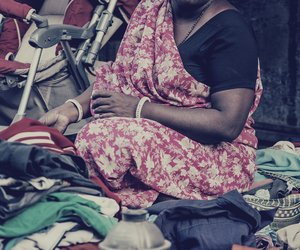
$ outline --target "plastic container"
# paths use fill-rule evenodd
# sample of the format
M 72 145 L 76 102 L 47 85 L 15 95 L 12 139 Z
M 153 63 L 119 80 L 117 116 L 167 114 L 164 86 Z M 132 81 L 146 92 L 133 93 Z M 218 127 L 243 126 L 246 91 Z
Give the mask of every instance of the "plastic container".
M 108 234 L 104 241 L 99 244 L 100 250 L 117 250 L 115 249 L 124 250 L 166 250 L 170 249 L 171 243 L 167 240 L 165 240 L 159 228 L 153 223 L 147 221 L 147 210 L 127 210 L 122 213 L 122 219 Z

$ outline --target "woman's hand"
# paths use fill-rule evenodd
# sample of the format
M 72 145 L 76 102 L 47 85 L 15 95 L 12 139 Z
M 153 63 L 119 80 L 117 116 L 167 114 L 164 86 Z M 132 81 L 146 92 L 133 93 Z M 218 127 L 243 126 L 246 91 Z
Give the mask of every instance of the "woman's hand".
M 120 93 L 112 92 L 103 90 L 99 90 L 93 94 L 92 99 L 93 101 L 92 108 L 95 114 L 93 117 L 103 119 L 101 118 L 118 117 L 129 117 L 134 118 L 135 116 L 136 107 L 139 101 L 139 98 L 130 96 Z
M 78 112 L 75 106 L 71 103 L 66 103 L 62 105 L 52 110 L 51 110 L 42 116 L 39 120 L 41 123 L 47 126 L 52 127 L 57 129 L 62 133 L 64 132 L 70 123 L 76 122 L 78 116 Z

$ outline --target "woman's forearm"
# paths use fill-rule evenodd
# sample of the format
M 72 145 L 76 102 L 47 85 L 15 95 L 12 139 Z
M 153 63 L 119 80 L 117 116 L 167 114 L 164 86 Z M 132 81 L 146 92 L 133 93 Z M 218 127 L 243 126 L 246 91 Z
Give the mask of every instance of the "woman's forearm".
M 219 143 L 219 142 L 229 140 L 224 132 L 225 127 L 220 111 L 213 109 L 199 109 L 201 108 L 194 109 L 182 108 L 151 103 L 145 103 L 142 112 L 142 117 L 157 121 L 158 122 L 177 131 L 198 142 L 210 144 Z
M 77 121 L 79 114 L 79 112 L 74 104 L 70 102 L 68 102 L 56 108 L 59 112 L 59 113 L 64 115 L 64 116 L 68 117 L 70 123 L 73 123 Z M 86 117 L 90 116 L 90 107 L 89 109 L 90 104 L 90 100 L 92 92 L 93 86 L 92 88 L 92 84 L 88 89 L 86 89 L 83 93 L 73 99 L 77 100 L 80 104 L 81 104 L 83 112 L 83 118 L 88 118 Z
M 183 134 L 194 140 L 203 143 L 213 144 L 225 141 L 231 142 L 238 137 L 245 125 L 254 99 L 254 91 L 250 89 L 242 88 L 227 90 L 218 92 L 211 95 L 211 108 L 207 109 L 201 108 L 190 109 L 151 103 L 146 103 L 142 110 L 142 117 L 154 120 Z
M 72 101 L 67 101 L 67 102 L 49 111 L 40 118 L 39 121 L 43 124 L 57 129 L 61 132 L 64 132 L 69 124 L 77 122 L 79 118 L 80 114 L 80 108 L 76 102 Z M 89 115 L 89 107 L 92 90 L 92 86 L 90 86 L 87 90 L 82 93 L 82 94 L 75 98 L 81 105 L 82 106 L 83 116 L 86 117 Z

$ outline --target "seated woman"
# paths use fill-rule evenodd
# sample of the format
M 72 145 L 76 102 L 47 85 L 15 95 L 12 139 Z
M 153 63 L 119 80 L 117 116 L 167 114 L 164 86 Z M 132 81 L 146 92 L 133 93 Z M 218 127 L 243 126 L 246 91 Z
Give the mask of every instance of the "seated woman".
M 78 152 L 86 161 L 91 175 L 100 177 L 123 201 L 124 205 L 135 207 L 145 207 L 151 205 L 157 198 L 160 193 L 181 199 L 210 199 L 233 189 L 246 190 L 251 186 L 255 169 L 255 151 L 257 142 L 252 125 L 253 121 L 251 117 L 258 104 L 263 89 L 258 76 L 258 64 L 257 51 L 253 34 L 239 12 L 225 0 L 142 0 L 134 12 L 114 63 L 107 63 L 98 69 L 96 83 L 75 99 L 47 113 L 41 120 L 44 124 L 55 127 L 62 131 L 71 123 L 81 119 L 81 108 L 85 117 L 92 114 L 94 119 L 79 132 L 76 141 Z

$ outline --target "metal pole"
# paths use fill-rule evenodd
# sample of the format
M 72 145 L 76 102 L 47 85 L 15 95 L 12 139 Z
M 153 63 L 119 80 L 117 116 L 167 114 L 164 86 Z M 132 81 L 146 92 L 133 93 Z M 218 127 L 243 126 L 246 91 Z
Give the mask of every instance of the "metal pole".
M 115 8 L 118 0 L 110 0 L 107 9 L 102 13 L 100 21 L 96 29 L 98 30 L 97 35 L 88 53 L 85 63 L 90 66 L 93 66 L 98 54 L 100 48 L 102 43 L 103 38 L 106 33 L 112 22 L 113 14 Z
M 42 52 L 42 48 L 36 48 L 36 50 L 33 57 L 33 60 L 30 67 L 27 80 L 25 85 L 23 93 L 18 110 L 18 111 L 14 118 L 12 122 L 13 123 L 17 122 L 24 118 L 26 114 L 27 105 L 30 97 L 32 85 L 33 85 L 35 76 L 37 71 L 38 66 Z
M 90 28 L 94 25 L 96 24 L 102 13 L 104 9 L 104 5 L 98 5 L 95 10 L 92 18 L 88 26 L 88 28 Z M 79 49 L 77 54 L 76 57 L 76 64 L 80 64 L 78 63 L 82 61 L 81 60 L 85 52 L 90 44 L 91 39 L 87 39 Z

